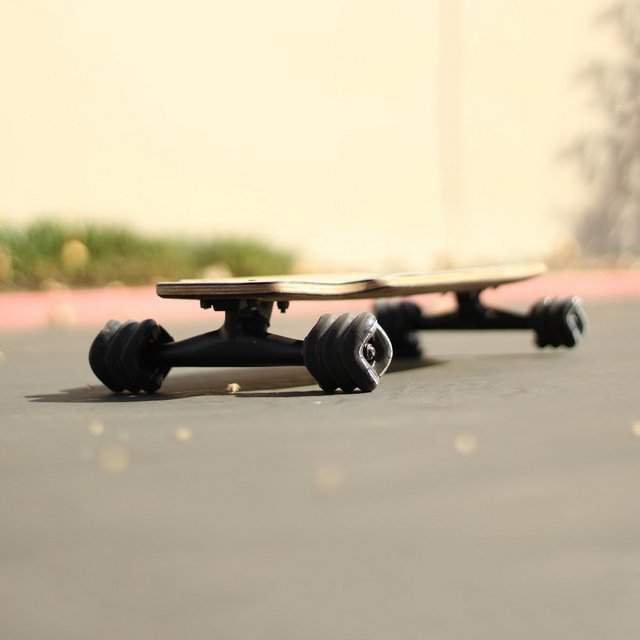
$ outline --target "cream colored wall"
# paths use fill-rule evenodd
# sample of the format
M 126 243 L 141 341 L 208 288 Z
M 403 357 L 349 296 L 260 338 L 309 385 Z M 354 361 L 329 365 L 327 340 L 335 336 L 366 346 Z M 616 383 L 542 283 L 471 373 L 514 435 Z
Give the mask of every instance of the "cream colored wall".
M 570 208 L 582 197 L 577 182 L 553 157 L 575 133 L 584 111 L 585 96 L 571 79 L 594 50 L 592 19 L 602 0 L 482 0 L 315 1 L 309 0 L 180 1 L 140 0 L 0 0 L 0 216 L 16 223 L 44 212 L 134 224 L 137 228 L 162 232 L 256 235 L 299 250 L 308 267 L 422 269 L 449 258 L 459 263 L 541 257 L 568 232 Z

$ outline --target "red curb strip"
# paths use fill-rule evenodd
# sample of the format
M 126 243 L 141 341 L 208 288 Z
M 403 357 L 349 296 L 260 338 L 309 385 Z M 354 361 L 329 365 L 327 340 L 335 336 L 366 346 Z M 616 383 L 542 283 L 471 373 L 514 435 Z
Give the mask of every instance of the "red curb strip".
M 153 318 L 162 323 L 204 321 L 206 317 L 196 302 L 158 298 L 153 287 L 116 288 L 61 290 L 41 292 L 13 292 L 0 294 L 0 330 L 31 330 L 54 326 L 93 326 L 99 328 L 109 319 Z M 578 296 L 586 301 L 640 299 L 640 270 L 601 270 L 597 271 L 549 273 L 537 278 L 486 292 L 484 300 L 492 304 L 515 303 L 532 303 L 544 296 Z M 323 313 L 357 312 L 371 308 L 371 300 L 346 300 L 321 303 L 305 301 L 292 303 L 289 313 L 299 316 L 317 316 Z M 423 301 L 427 306 L 440 308 L 447 305 L 449 298 L 442 296 L 423 296 Z

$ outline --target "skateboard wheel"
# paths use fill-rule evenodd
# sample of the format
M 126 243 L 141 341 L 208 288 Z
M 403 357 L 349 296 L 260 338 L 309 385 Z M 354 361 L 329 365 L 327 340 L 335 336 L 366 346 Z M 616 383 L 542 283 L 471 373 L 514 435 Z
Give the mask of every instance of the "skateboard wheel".
M 113 319 L 108 321 L 94 340 L 89 351 L 89 361 L 91 369 L 101 382 L 111 390 L 115 392 L 120 392 L 124 391 L 125 387 L 110 371 L 106 364 L 105 356 L 115 333 L 122 324 L 118 321 Z
M 374 308 L 374 313 L 380 325 L 389 338 L 393 347 L 394 356 L 401 358 L 416 358 L 422 356 L 422 351 L 417 330 L 422 313 L 420 309 L 415 303 L 408 301 L 403 302 L 377 303 Z
M 378 385 L 381 377 L 390 365 L 393 355 L 392 343 L 372 313 L 360 313 L 349 325 L 339 340 L 337 352 L 347 373 L 355 386 L 365 392 L 373 391 Z
M 337 384 L 329 372 L 324 363 L 324 359 L 318 347 L 320 340 L 336 320 L 335 316 L 328 314 L 324 314 L 318 321 L 306 337 L 303 344 L 303 359 L 304 365 L 325 392 L 331 393 L 337 389 Z
M 135 392 L 134 387 L 137 391 L 141 389 L 147 393 L 153 393 L 160 388 L 164 379 L 170 370 L 169 366 L 160 367 L 153 364 L 152 357 L 154 346 L 165 344 L 174 340 L 166 330 L 150 318 L 139 323 L 135 330 L 126 343 L 120 358 L 128 378 L 133 384 L 133 388 L 129 387 L 130 391 Z
M 127 321 L 120 326 L 116 331 L 109 344 L 105 356 L 105 363 L 107 368 L 116 380 L 127 390 L 132 393 L 137 393 L 139 389 L 135 382 L 129 375 L 122 361 L 121 356 L 128 341 L 136 330 L 138 323 L 134 321 Z
M 339 388 L 346 393 L 351 393 L 357 388 L 367 392 L 374 390 L 378 385 L 380 378 L 389 366 L 393 352 L 390 340 L 380 326 L 373 314 L 363 313 L 356 317 L 350 314 L 343 314 L 337 318 L 328 314 L 322 316 L 306 338 L 303 345 L 303 358 L 305 365 L 324 391 L 331 393 Z
M 337 386 L 345 393 L 350 393 L 355 390 L 356 384 L 352 379 L 343 362 L 343 355 L 341 352 L 341 344 L 343 337 L 354 320 L 354 315 L 346 313 L 341 315 L 337 319 L 320 339 L 318 343 L 318 349 L 326 367 Z
M 557 347 L 562 346 L 573 348 L 580 342 L 588 324 L 587 317 L 579 298 L 575 297 L 567 299 L 558 299 L 546 298 L 535 304 L 530 313 L 531 325 L 536 335 L 536 343 L 538 347 L 543 348 L 547 346 Z
M 113 320 L 108 322 L 92 343 L 89 354 L 90 365 L 95 375 L 110 389 L 115 392 L 121 392 L 127 390 L 132 393 L 138 393 L 141 389 L 151 394 L 160 387 L 170 368 L 152 365 L 152 354 L 154 347 L 173 341 L 171 336 L 153 320 L 146 320 L 140 323 L 132 321 L 123 324 Z

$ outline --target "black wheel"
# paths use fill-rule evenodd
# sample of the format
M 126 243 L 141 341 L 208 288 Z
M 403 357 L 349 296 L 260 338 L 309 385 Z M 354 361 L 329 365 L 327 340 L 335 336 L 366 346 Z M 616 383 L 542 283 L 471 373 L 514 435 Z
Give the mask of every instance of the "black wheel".
M 127 390 L 132 393 L 138 393 L 139 387 L 134 380 L 130 377 L 121 357 L 128 341 L 133 335 L 138 325 L 136 321 L 127 321 L 118 328 L 111 339 L 108 348 L 105 353 L 105 363 L 107 368 L 115 379 Z
M 158 390 L 170 370 L 170 366 L 159 366 L 153 363 L 153 351 L 160 345 L 173 341 L 173 339 L 164 328 L 150 318 L 139 323 L 136 329 L 127 342 L 121 356 L 121 360 L 129 378 L 133 381 L 134 386 L 148 393 L 153 393 Z
M 376 303 L 374 313 L 380 325 L 388 336 L 393 346 L 394 357 L 403 358 L 419 358 L 422 354 L 418 332 L 419 323 L 422 316 L 421 310 L 415 303 L 408 301 L 401 302 L 390 302 Z
M 372 314 L 363 313 L 356 317 L 350 314 L 343 314 L 337 318 L 330 315 L 323 315 L 304 341 L 303 350 L 303 358 L 306 367 L 325 391 L 332 392 L 339 388 L 348 394 L 358 388 L 368 392 L 374 390 L 378 385 L 380 378 L 389 366 L 393 353 L 391 342 Z
M 104 327 L 96 337 L 92 343 L 89 352 L 89 362 L 92 370 L 101 382 L 111 390 L 115 392 L 120 392 L 124 391 L 125 387 L 110 371 L 107 366 L 105 356 L 108 351 L 111 340 L 118 329 L 121 325 L 121 322 L 114 320 L 109 320 Z
M 318 350 L 327 368 L 335 382 L 337 387 L 348 393 L 355 391 L 356 384 L 351 378 L 343 363 L 343 356 L 341 352 L 341 344 L 343 337 L 354 319 L 353 315 L 347 313 L 340 315 L 318 342 Z
M 156 365 L 153 360 L 153 352 L 159 346 L 174 340 L 162 327 L 152 320 L 146 320 L 140 323 L 132 321 L 122 324 L 111 319 L 93 341 L 89 353 L 89 362 L 94 373 L 104 385 L 116 393 L 127 390 L 132 393 L 138 393 L 141 389 L 150 394 L 158 390 L 171 367 Z
M 587 317 L 579 298 L 575 297 L 567 299 L 558 299 L 546 298 L 534 305 L 530 313 L 531 325 L 536 335 L 536 345 L 541 348 L 548 346 L 556 348 L 562 346 L 573 348 L 581 341 L 588 324 Z
M 360 313 L 350 324 L 339 340 L 337 352 L 340 356 L 343 365 L 355 387 L 367 392 L 373 391 L 378 385 L 381 377 L 390 365 L 393 355 L 392 343 L 385 332 L 380 326 L 375 316 L 370 313 Z
M 305 339 L 303 345 L 303 360 L 306 367 L 322 389 L 328 393 L 335 391 L 338 385 L 324 364 L 324 360 L 318 346 L 320 340 L 336 320 L 335 316 L 330 314 L 326 314 L 321 317 Z

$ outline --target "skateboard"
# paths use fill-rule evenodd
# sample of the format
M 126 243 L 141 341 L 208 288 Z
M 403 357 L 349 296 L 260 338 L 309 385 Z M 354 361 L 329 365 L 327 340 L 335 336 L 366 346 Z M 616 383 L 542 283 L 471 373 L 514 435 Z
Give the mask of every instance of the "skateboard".
M 220 329 L 177 342 L 154 320 L 120 322 L 111 319 L 94 340 L 89 351 L 90 366 L 101 382 L 114 392 L 152 393 L 158 390 L 172 367 L 259 366 L 304 365 L 325 392 L 374 391 L 394 357 L 415 358 L 421 355 L 418 332 L 422 330 L 533 330 L 538 347 L 573 347 L 580 341 L 588 322 L 578 298 L 556 299 L 547 298 L 533 305 L 529 313 L 521 314 L 486 307 L 479 298 L 483 290 L 538 276 L 546 270 L 542 263 L 429 272 L 382 275 L 354 274 L 186 280 L 158 283 L 155 288 L 159 297 L 197 300 L 202 308 L 225 313 Z M 411 301 L 376 303 L 373 313 L 322 315 L 303 341 L 268 333 L 273 306 L 285 313 L 291 302 L 302 300 L 338 300 L 390 298 L 404 298 L 419 294 L 453 292 L 458 303 L 454 312 L 437 315 L 426 315 Z

